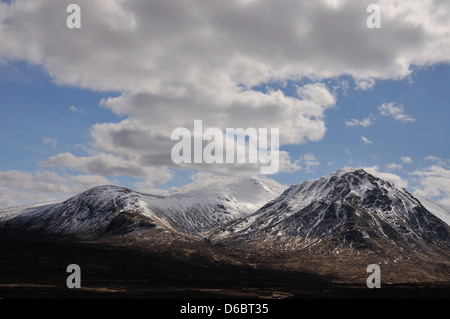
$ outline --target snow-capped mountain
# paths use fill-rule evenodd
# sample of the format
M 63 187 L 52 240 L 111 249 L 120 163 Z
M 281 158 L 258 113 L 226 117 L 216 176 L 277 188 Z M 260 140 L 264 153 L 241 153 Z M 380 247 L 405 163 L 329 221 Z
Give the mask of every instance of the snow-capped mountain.
M 277 196 L 284 190 L 283 186 L 269 179 L 261 178 L 240 177 L 198 181 L 174 191 L 161 195 L 155 195 L 139 193 L 126 188 L 114 186 L 100 186 L 90 189 L 63 202 L 39 206 L 29 205 L 4 209 L 0 210 L 0 229 L 18 229 L 43 230 L 49 233 L 83 235 L 105 232 L 114 232 L 125 233 L 139 229 L 155 228 L 178 233 L 193 235 L 199 234 L 237 218 L 241 218 L 252 213 L 269 201 Z
M 287 249 L 315 248 L 326 251 L 346 247 L 351 249 L 386 250 L 386 243 L 398 249 L 443 249 L 450 252 L 450 227 L 447 223 L 449 214 L 441 207 L 432 201 L 422 203 L 405 190 L 397 187 L 390 182 L 367 173 L 363 169 L 345 168 L 321 178 L 302 182 L 287 188 L 267 178 L 245 177 L 198 180 L 188 185 L 161 195 L 142 194 L 126 188 L 114 186 L 100 186 L 92 188 L 63 202 L 39 206 L 31 205 L 0 210 L 0 230 L 28 230 L 48 233 L 83 236 L 92 235 L 139 233 L 151 229 L 183 236 L 207 237 L 210 242 L 233 246 L 245 243 L 266 247 L 280 247 Z
M 166 197 L 158 200 L 147 201 L 152 210 L 156 215 L 166 219 L 175 227 L 189 234 L 199 234 L 236 219 L 245 217 L 255 212 L 269 201 L 280 195 L 286 188 L 269 178 L 243 177 L 219 178 L 208 178 L 196 181 L 168 193 Z
M 96 269 L 104 269 L 104 258 L 114 258 L 107 266 L 115 265 L 117 260 L 126 260 L 138 252 L 145 263 L 157 262 L 155 278 L 169 274 L 170 280 L 180 281 L 173 272 L 183 278 L 195 267 L 200 267 L 198 274 L 207 274 L 207 281 L 214 277 L 203 266 L 208 264 L 216 270 L 212 273 L 229 276 L 229 271 L 242 275 L 246 285 L 248 271 L 253 269 L 259 283 L 266 270 L 269 277 L 276 273 L 281 277 L 292 278 L 292 274 L 298 274 L 302 278 L 309 273 L 321 283 L 323 277 L 360 284 L 365 282 L 367 265 L 377 263 L 383 266 L 382 279 L 392 283 L 418 282 L 449 282 L 450 256 L 450 226 L 444 222 L 449 215 L 445 208 L 429 200 L 419 200 L 406 191 L 381 178 L 372 175 L 361 169 L 346 168 L 318 179 L 306 181 L 286 188 L 269 179 L 250 177 L 202 179 L 180 188 L 160 195 L 145 194 L 116 186 L 100 186 L 92 188 L 63 202 L 30 205 L 0 209 L 0 239 L 7 239 L 2 247 L 3 265 L 13 269 L 23 263 L 23 257 L 15 251 L 27 251 L 26 257 L 40 258 L 42 264 L 51 265 L 66 261 L 62 247 L 67 244 L 70 252 L 79 248 L 78 260 L 85 260 L 85 251 L 101 252 L 104 257 L 87 256 Z M 140 262 L 135 261 L 121 268 L 126 273 L 141 269 Z M 36 243 L 42 248 L 35 252 Z M 18 258 L 17 262 L 7 262 Z
M 361 249 L 366 248 L 371 251 L 386 250 L 386 244 L 391 245 L 401 250 L 405 243 L 419 250 L 429 248 L 440 247 L 450 252 L 450 226 L 431 213 L 415 198 L 405 190 L 397 187 L 390 182 L 374 176 L 361 169 L 346 168 L 321 178 L 300 183 L 285 190 L 281 195 L 264 206 L 260 210 L 244 219 L 237 220 L 211 233 L 210 238 L 213 242 L 231 245 L 250 243 L 263 246 L 296 249 L 309 248 L 329 250 L 345 247 L 352 249 Z

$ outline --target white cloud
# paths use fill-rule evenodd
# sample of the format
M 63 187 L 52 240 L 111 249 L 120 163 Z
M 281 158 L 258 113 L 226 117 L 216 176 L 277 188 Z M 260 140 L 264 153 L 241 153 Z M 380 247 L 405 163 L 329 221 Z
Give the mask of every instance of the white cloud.
M 362 136 L 361 139 L 364 143 L 365 144 L 372 144 L 373 142 L 364 136 Z
M 178 127 L 184 127 L 193 132 L 194 119 L 202 119 L 203 131 L 210 127 L 216 127 L 222 130 L 229 128 L 279 128 L 280 136 L 280 145 L 304 143 L 308 141 L 318 141 L 325 136 L 326 129 L 324 119 L 326 109 L 334 105 L 335 99 L 325 85 L 317 83 L 298 88 L 298 93 L 301 98 L 289 97 L 280 91 L 270 91 L 266 93 L 249 90 L 234 89 L 227 93 L 214 89 L 210 92 L 199 91 L 195 88 L 188 90 L 181 95 L 164 96 L 147 93 L 131 93 L 102 101 L 102 106 L 110 109 L 119 114 L 126 114 L 128 118 L 118 123 L 104 123 L 94 125 L 91 130 L 93 145 L 98 151 L 111 153 L 115 156 L 129 161 L 132 153 L 138 167 L 149 167 L 157 168 L 161 166 L 181 167 L 171 162 L 170 151 L 175 142 L 170 140 L 171 132 Z M 234 173 L 238 174 L 245 170 L 253 173 L 257 165 L 192 165 L 182 165 L 183 168 L 204 169 L 210 171 Z M 280 152 L 280 171 L 291 171 L 299 169 L 299 164 L 291 160 L 287 152 Z M 76 167 L 85 168 L 83 164 Z
M 10 4 L 2 3 L 2 27 L 0 31 L 3 44 L 0 53 L 2 58 L 21 59 L 43 65 L 57 82 L 102 90 L 125 90 L 158 92 L 182 89 L 186 83 L 214 82 L 218 85 L 231 81 L 248 87 L 276 79 L 297 79 L 301 77 L 331 77 L 347 74 L 357 79 L 357 86 L 363 89 L 371 87 L 376 79 L 405 77 L 411 73 L 410 65 L 425 65 L 448 61 L 450 46 L 446 40 L 449 36 L 450 25 L 448 21 L 449 7 L 445 1 L 410 1 L 403 3 L 387 0 L 379 2 L 383 13 L 383 27 L 375 32 L 366 26 L 366 2 L 341 1 L 339 5 L 329 5 L 335 1 L 254 1 L 243 3 L 237 0 L 220 3 L 189 0 L 180 3 L 174 0 L 160 1 L 139 0 L 131 2 L 120 1 L 78 0 L 83 12 L 82 29 L 70 30 L 65 27 L 65 2 L 36 0 L 31 2 L 15 1 Z
M 61 153 L 51 157 L 47 160 L 41 163 L 42 166 L 53 167 L 66 167 L 77 171 L 104 176 L 112 176 L 129 175 L 138 178 L 143 178 L 148 180 L 152 180 L 154 184 L 163 184 L 172 178 L 172 172 L 166 168 L 157 168 L 146 165 L 142 165 L 139 161 L 131 157 L 127 160 L 110 154 L 100 153 L 85 157 L 78 157 L 70 153 Z
M 397 170 L 402 168 L 402 165 L 394 163 L 389 163 L 391 164 L 387 164 L 386 167 L 389 170 Z
M 47 201 L 62 200 L 74 195 L 91 187 L 99 185 L 112 184 L 117 184 L 117 181 L 107 179 L 103 177 L 95 175 L 72 175 L 65 173 L 60 174 L 56 172 L 46 170 L 42 170 L 31 173 L 17 170 L 11 170 L 7 171 L 0 171 L 0 207 L 14 206 L 27 203 Z
M 400 157 L 400 158 L 403 163 L 408 164 L 413 163 L 413 161 L 410 157 L 406 156 L 402 156 L 404 157 Z
M 46 137 L 44 138 L 42 138 L 42 144 L 50 146 L 54 148 L 58 147 L 57 146 L 57 141 L 58 143 L 57 139 Z
M 449 159 L 445 159 L 438 157 L 430 155 L 425 158 L 425 161 L 432 162 L 433 162 L 437 165 L 442 166 L 450 166 L 450 161 Z
M 373 175 L 387 180 L 391 182 L 395 185 L 402 188 L 407 188 L 408 186 L 408 181 L 403 179 L 398 175 L 392 173 L 384 172 L 380 172 L 379 167 L 380 166 L 375 165 L 374 166 L 362 168 L 367 171 L 369 173 Z
M 297 95 L 301 98 L 305 100 L 309 100 L 316 104 L 321 105 L 325 107 L 334 105 L 336 102 L 335 96 L 333 96 L 325 85 L 320 83 L 314 84 L 308 84 L 297 89 Z
M 313 154 L 307 153 L 302 156 L 302 160 L 305 166 L 305 169 L 307 173 L 312 172 L 315 170 L 313 169 L 317 167 L 321 164 Z
M 354 80 L 356 85 L 355 88 L 361 90 L 368 90 L 372 88 L 375 84 L 375 79 L 373 78 L 358 78 Z
M 84 115 L 87 115 L 88 114 L 87 110 L 82 107 L 80 108 L 78 108 L 73 105 L 69 107 L 69 109 L 72 113 L 76 113 Z
M 445 166 L 433 165 L 423 169 L 417 170 L 411 173 L 412 176 L 416 176 L 419 180 L 420 186 L 415 188 L 414 194 L 424 197 L 430 198 L 439 202 L 445 205 L 449 205 L 450 193 L 450 168 Z
M 374 31 L 366 27 L 366 3 L 362 1 L 239 1 L 168 0 L 164 1 L 78 0 L 82 10 L 82 28 L 76 31 L 65 28 L 67 2 L 46 0 L 0 2 L 0 61 L 23 60 L 43 67 L 55 83 L 108 92 L 117 91 L 120 96 L 103 99 L 102 106 L 128 118 L 118 123 L 98 123 L 91 128 L 92 146 L 85 157 L 77 157 L 70 153 L 61 153 L 45 161 L 43 165 L 67 167 L 77 171 L 104 176 L 130 175 L 144 177 L 147 187 L 170 179 L 170 132 L 177 127 L 191 128 L 194 119 L 202 119 L 206 127 L 280 128 L 280 145 L 320 141 L 326 134 L 326 111 L 336 103 L 336 97 L 322 82 L 327 78 L 349 75 L 355 80 L 357 88 L 369 89 L 380 79 L 398 79 L 410 76 L 412 64 L 420 66 L 449 61 L 450 51 L 449 1 L 379 1 L 383 14 L 383 28 Z M 297 96 L 287 96 L 282 91 L 257 92 L 251 88 L 264 83 L 294 81 L 305 78 L 316 82 L 297 89 Z M 405 123 L 415 120 L 404 112 L 403 106 L 388 103 L 379 111 Z M 280 166 L 287 170 L 296 170 L 305 163 L 290 160 L 289 154 L 280 152 Z M 370 125 L 368 120 L 348 122 L 357 125 Z M 219 167 L 214 169 L 230 172 L 229 168 Z M 71 111 L 81 110 L 74 106 Z
M 404 106 L 402 105 L 397 105 L 393 102 L 389 102 L 391 103 L 384 103 L 378 108 L 382 116 L 389 116 L 394 118 L 395 120 L 403 122 L 414 122 L 415 120 L 414 118 L 404 113 Z
M 345 121 L 345 125 L 351 127 L 359 126 L 366 127 L 373 125 L 373 123 L 370 117 L 368 117 L 361 120 L 355 119 L 347 120 Z

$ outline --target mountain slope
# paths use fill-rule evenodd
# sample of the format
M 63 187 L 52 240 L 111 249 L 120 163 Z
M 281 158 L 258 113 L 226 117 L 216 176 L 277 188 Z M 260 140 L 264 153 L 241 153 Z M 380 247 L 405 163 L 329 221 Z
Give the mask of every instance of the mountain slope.
M 206 277 L 210 276 L 202 267 L 205 260 L 221 267 L 220 274 L 230 278 L 227 269 L 244 266 L 247 270 L 241 274 L 245 277 L 248 271 L 266 270 L 278 274 L 312 274 L 344 282 L 365 283 L 367 265 L 375 263 L 382 265 L 384 282 L 450 282 L 450 226 L 430 212 L 427 207 L 442 217 L 446 215 L 428 202 L 425 206 L 405 190 L 359 169 L 346 168 L 318 179 L 304 182 L 286 188 L 268 179 L 243 177 L 201 180 L 162 195 L 150 195 L 115 186 L 100 186 L 92 188 L 63 202 L 0 209 L 0 238 L 12 247 L 8 252 L 2 251 L 4 269 L 11 269 L 8 258 L 17 258 L 15 251 L 29 244 L 32 252 L 34 242 L 54 243 L 90 245 L 97 245 L 107 250 L 122 246 L 157 258 L 170 256 L 181 265 L 194 265 Z M 44 245 L 51 267 L 59 255 Z M 91 261 L 95 266 L 103 261 L 94 256 Z M 136 270 L 136 266 L 130 268 L 127 263 L 124 273 Z M 169 265 L 163 264 L 160 271 L 164 273 Z M 175 269 L 175 273 L 184 273 L 187 269 Z M 12 268 L 24 261 L 19 253 L 20 260 Z M 126 253 L 118 259 L 129 258 Z M 189 283 L 196 283 L 193 276 Z M 116 272 L 111 275 L 116 279 Z
M 0 210 L 0 229 L 26 229 L 56 234 L 86 235 L 108 233 L 127 233 L 142 229 L 154 228 L 166 231 L 182 234 L 197 234 L 235 219 L 251 214 L 268 201 L 279 195 L 284 188 L 277 183 L 267 179 L 242 177 L 238 178 L 198 182 L 160 196 L 140 193 L 122 187 L 112 186 L 100 186 L 92 188 L 61 203 L 51 204 L 40 206 L 30 205 Z
M 391 183 L 368 173 L 361 169 L 346 168 L 318 179 L 304 182 L 292 186 L 275 199 L 247 218 L 235 221 L 211 233 L 209 238 L 212 242 L 227 245 L 251 244 L 260 247 L 267 247 L 283 249 L 307 249 L 323 253 L 342 250 L 364 251 L 372 253 L 387 252 L 397 255 L 412 249 L 423 252 L 438 251 L 450 254 L 450 227 L 430 212 L 415 198 L 405 190 L 397 187 Z
M 279 195 L 284 191 L 285 187 L 272 180 L 266 178 L 246 177 L 233 177 L 231 178 L 209 179 L 199 180 L 173 191 L 168 193 L 166 197 L 159 199 L 145 199 L 153 213 L 162 218 L 166 219 L 172 226 L 189 234 L 199 234 L 217 227 L 236 219 L 245 217 L 255 212 L 265 204 Z
M 439 218 L 443 221 L 448 225 L 450 225 L 450 209 L 431 200 L 430 199 L 416 196 L 423 206 L 434 215 Z

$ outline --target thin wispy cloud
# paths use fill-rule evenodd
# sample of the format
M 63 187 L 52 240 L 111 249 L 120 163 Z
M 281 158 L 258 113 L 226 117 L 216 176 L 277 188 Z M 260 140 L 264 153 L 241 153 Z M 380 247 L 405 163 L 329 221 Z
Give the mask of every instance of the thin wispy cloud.
M 411 123 L 415 121 L 415 118 L 414 118 L 409 115 L 405 113 L 404 106 L 402 105 L 397 105 L 393 102 L 389 102 L 391 103 L 384 103 L 378 108 L 380 112 L 380 115 L 384 116 L 391 117 L 395 120 L 407 123 L 407 122 Z
M 52 138 L 48 137 L 44 137 L 46 138 L 42 138 L 42 144 L 47 145 L 53 148 L 56 148 L 57 147 L 57 143 L 58 143 L 57 139 Z
M 386 167 L 389 170 L 395 170 L 402 169 L 403 166 L 399 164 L 395 163 L 389 163 L 391 164 L 387 164 Z
M 361 139 L 362 140 L 364 144 L 372 144 L 373 142 L 366 137 L 364 136 L 362 136 Z
M 345 123 L 346 126 L 353 127 L 358 126 L 367 127 L 373 125 L 372 119 L 368 117 L 361 120 L 357 119 L 346 120 Z

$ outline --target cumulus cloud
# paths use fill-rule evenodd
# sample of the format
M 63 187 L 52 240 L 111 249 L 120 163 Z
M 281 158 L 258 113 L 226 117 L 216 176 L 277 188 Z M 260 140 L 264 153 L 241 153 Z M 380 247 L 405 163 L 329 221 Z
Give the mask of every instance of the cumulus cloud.
M 447 166 L 433 165 L 426 168 L 417 170 L 411 173 L 411 175 L 418 178 L 420 186 L 416 187 L 414 193 L 416 195 L 433 199 L 440 203 L 448 206 L 450 203 L 450 168 Z
M 243 90 L 237 87 L 225 92 L 223 89 L 211 88 L 205 91 L 192 88 L 180 96 L 164 96 L 147 93 L 132 93 L 103 100 L 102 105 L 120 115 L 128 115 L 129 120 L 122 123 L 122 127 L 126 127 L 126 131 L 139 130 L 138 135 L 145 131 L 170 136 L 170 132 L 177 127 L 193 128 L 194 119 L 201 119 L 206 127 L 217 127 L 222 129 L 234 127 L 275 128 L 280 128 L 280 144 L 300 144 L 309 140 L 314 141 L 320 140 L 324 135 L 326 131 L 324 119 L 326 110 L 335 103 L 335 99 L 323 84 L 318 83 L 299 88 L 302 97 L 295 97 L 287 96 L 280 90 L 264 93 L 252 90 Z M 93 128 L 94 140 L 98 129 L 102 130 L 101 134 L 105 134 L 106 126 Z M 114 130 L 118 129 L 117 125 Z
M 90 130 L 92 142 L 87 156 L 81 157 L 68 153 L 59 154 L 42 163 L 46 166 L 67 167 L 81 172 L 103 176 L 116 176 L 127 174 L 145 179 L 145 185 L 155 185 L 171 179 L 170 132 L 177 127 L 192 129 L 194 119 L 202 119 L 205 127 L 280 128 L 280 145 L 307 143 L 321 140 L 326 134 L 326 111 L 336 104 L 336 96 L 323 84 L 325 79 L 345 75 L 353 77 L 357 88 L 369 89 L 380 79 L 398 79 L 411 75 L 411 66 L 448 62 L 450 55 L 449 1 L 401 1 L 380 0 L 383 21 L 381 29 L 373 30 L 366 27 L 366 8 L 370 1 L 296 1 L 256 1 L 232 0 L 228 1 L 176 0 L 157 1 L 77 0 L 82 10 L 82 29 L 66 28 L 66 7 L 71 1 L 42 0 L 0 3 L 0 61 L 23 60 L 43 67 L 55 83 L 93 90 L 119 93 L 104 99 L 101 106 L 127 118 L 119 123 L 97 123 Z M 298 88 L 295 96 L 288 96 L 280 90 L 259 91 L 254 88 L 261 84 L 301 80 L 306 78 L 311 82 Z M 404 106 L 388 103 L 381 106 L 380 113 L 400 121 L 413 122 L 414 118 L 404 113 Z M 287 152 L 280 152 L 280 166 L 287 170 L 296 170 L 305 163 L 292 161 Z M 350 125 L 369 126 L 369 120 L 349 120 Z M 218 171 L 228 170 L 216 164 Z
M 61 153 L 51 157 L 47 160 L 41 163 L 42 166 L 55 167 L 65 167 L 70 168 L 76 171 L 104 176 L 114 176 L 129 175 L 138 178 L 143 178 L 152 180 L 154 184 L 163 184 L 172 178 L 172 174 L 170 170 L 166 168 L 157 168 L 141 164 L 132 158 L 128 160 L 109 154 L 101 153 L 90 156 L 82 157 L 78 157 L 70 153 Z
M 16 170 L 9 170 L 7 171 L 0 171 L 0 207 L 14 206 L 26 203 L 61 200 L 94 186 L 109 184 L 117 184 L 117 181 L 108 179 L 104 177 L 96 175 L 72 175 L 65 173 L 59 173 L 47 170 L 41 170 L 34 172 L 28 172 Z
M 387 180 L 391 182 L 395 185 L 402 188 L 407 188 L 408 186 L 408 181 L 404 179 L 398 175 L 392 173 L 384 172 L 383 172 L 379 170 L 379 166 L 375 165 L 374 166 L 368 167 L 363 167 L 364 170 L 373 175 Z
M 81 0 L 77 2 L 82 9 L 82 29 L 70 30 L 65 27 L 67 1 L 36 0 L 32 1 L 15 1 L 10 4 L 2 3 L 2 27 L 0 31 L 3 41 L 0 56 L 9 59 L 24 59 L 44 66 L 57 82 L 93 89 L 147 91 L 155 93 L 166 91 L 181 92 L 187 83 L 213 82 L 217 87 L 240 83 L 248 87 L 276 79 L 296 79 L 300 77 L 330 77 L 348 74 L 359 80 L 361 87 L 370 87 L 372 79 L 405 77 L 411 73 L 410 66 L 414 64 L 429 64 L 448 60 L 450 46 L 446 41 L 450 31 L 448 19 L 449 4 L 444 1 L 410 1 L 403 3 L 396 1 L 379 1 L 383 14 L 383 27 L 375 31 L 366 27 L 366 8 L 370 1 L 344 1 L 335 6 L 326 1 L 244 1 L 233 0 L 220 3 L 195 0 L 179 1 L 119 1 Z

